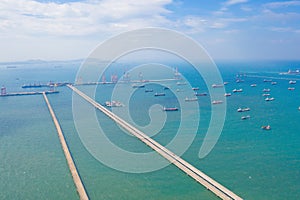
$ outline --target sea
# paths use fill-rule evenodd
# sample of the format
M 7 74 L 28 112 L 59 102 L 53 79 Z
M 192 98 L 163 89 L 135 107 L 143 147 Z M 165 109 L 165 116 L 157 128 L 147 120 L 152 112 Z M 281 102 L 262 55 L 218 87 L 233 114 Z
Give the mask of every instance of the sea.
M 205 83 L 205 78 L 186 62 L 169 62 L 163 64 L 177 70 L 185 80 L 180 85 L 177 80 L 167 80 L 159 82 L 143 81 L 141 88 L 132 88 L 130 83 L 121 83 L 119 93 L 127 94 L 130 87 L 130 100 L 119 108 L 107 108 L 117 113 L 123 110 L 129 111 L 132 122 L 142 127 L 152 123 L 150 110 L 164 117 L 165 122 L 158 132 L 150 136 L 163 145 L 167 145 L 176 135 L 183 117 L 187 118 L 188 127 L 183 128 L 184 134 L 196 134 L 192 142 L 182 154 L 181 157 L 244 199 L 263 200 L 300 199 L 300 74 L 292 74 L 280 73 L 300 69 L 300 61 L 217 61 L 216 65 L 224 82 L 229 82 L 221 88 L 213 88 Z M 52 120 L 42 95 L 0 97 L 0 199 L 79 199 Z M 82 141 L 74 120 L 72 102 L 73 93 L 67 86 L 54 88 L 60 93 L 47 95 L 61 126 L 64 135 L 82 181 L 90 199 L 219 199 L 215 195 L 172 164 L 159 169 L 145 172 L 127 172 L 108 166 L 92 155 Z M 22 88 L 22 84 L 45 84 L 49 82 L 85 82 L 84 77 L 76 76 L 82 64 L 82 60 L 77 61 L 32 61 L 0 64 L 0 86 L 5 87 L 7 93 L 14 92 L 45 90 L 50 88 Z M 95 110 L 97 120 L 112 143 L 127 151 L 137 153 L 152 152 L 150 148 L 140 141 L 127 133 L 99 111 Z M 209 127 L 212 113 L 219 106 L 225 106 L 226 112 L 224 124 L 219 137 L 209 154 L 202 158 L 199 157 L 199 151 Z M 113 100 L 112 95 L 115 84 L 101 84 L 97 86 L 87 85 L 79 85 L 75 87 L 89 94 L 89 89 L 96 86 L 95 100 L 101 104 Z M 116 67 L 111 70 L 107 69 L 106 80 L 114 73 L 120 78 L 125 75 L 124 69 L 129 71 L 139 65 L 129 62 L 111 63 Z M 190 86 L 200 88 L 194 92 L 202 93 L 207 92 L 208 96 L 198 96 L 198 101 L 188 102 L 178 99 L 182 91 L 189 90 Z M 209 93 L 221 89 L 231 94 L 222 104 L 211 105 L 213 100 Z M 197 104 L 198 111 L 188 107 L 190 116 L 182 115 L 185 108 L 184 104 Z M 131 74 L 131 80 L 146 80 L 147 73 Z M 270 89 L 269 97 L 273 97 L 274 101 L 266 101 L 267 96 L 263 96 L 263 89 Z M 162 111 L 163 106 L 179 108 L 178 111 L 168 112 Z M 199 111 L 199 122 L 194 123 L 193 112 Z M 143 164 L 141 160 L 127 160 L 138 166 Z M 237 112 L 237 108 L 251 108 L 248 112 Z M 154 92 L 164 92 L 165 96 L 154 97 Z M 272 130 L 263 130 L 262 126 L 270 125 Z M 234 93 L 233 89 L 241 89 L 244 91 Z M 114 161 L 122 167 L 117 156 Z M 170 150 L 177 152 L 176 146 L 172 146 Z M 289 80 L 294 80 L 297 84 L 290 84 Z M 248 115 L 248 119 L 242 120 L 241 117 Z M 153 92 L 145 92 L 146 89 L 153 89 Z M 90 131 L 88 121 L 85 128 Z M 128 89 L 122 91 L 122 84 Z M 190 133 L 194 126 L 196 133 Z M 194 94 L 191 89 L 188 94 Z M 86 101 L 80 103 L 89 105 Z M 155 130 L 156 124 L 152 124 Z

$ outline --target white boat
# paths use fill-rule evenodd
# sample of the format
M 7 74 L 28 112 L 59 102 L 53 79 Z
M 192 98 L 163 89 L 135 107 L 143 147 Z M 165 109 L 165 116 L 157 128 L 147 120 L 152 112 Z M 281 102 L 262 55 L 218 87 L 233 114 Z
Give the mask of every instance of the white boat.
M 291 80 L 290 79 L 289 84 L 296 84 L 296 81 Z
M 186 97 L 185 100 L 187 102 L 197 101 L 199 99 L 197 97 L 191 98 Z
M 293 87 L 289 87 L 288 90 L 295 90 L 295 88 Z
M 106 101 L 105 104 L 107 107 L 120 107 L 125 106 L 119 101 Z
M 146 89 L 145 91 L 146 93 L 151 92 L 153 92 L 153 89 Z
M 266 93 L 262 94 L 262 96 L 270 96 L 270 94 L 269 93 Z
M 138 84 L 133 84 L 132 87 L 135 88 L 144 88 L 145 86 L 146 85 Z
M 224 102 L 220 100 L 215 100 L 213 101 L 212 102 L 213 105 L 218 104 L 222 104 Z
M 224 96 L 227 97 L 231 96 L 231 93 L 225 93 Z
M 268 97 L 264 99 L 266 100 L 264 101 L 272 101 L 276 99 L 272 97 L 268 98 L 270 97 Z
M 250 117 L 250 115 L 246 115 L 248 116 L 242 116 L 241 119 L 244 120 L 251 118 Z
M 165 93 L 155 93 L 154 96 L 165 96 Z
M 271 130 L 271 126 L 269 125 L 265 125 L 267 126 L 262 126 L 261 129 L 264 130 Z
M 197 91 L 199 90 L 199 87 L 193 87 L 192 90 Z
M 243 92 L 243 89 L 234 89 L 232 92 L 234 93 L 239 92 Z
M 178 111 L 178 108 L 176 107 L 163 107 L 163 111 Z
M 202 92 L 204 93 L 196 93 L 193 95 L 198 96 L 207 96 L 209 94 L 206 92 Z
M 278 83 L 276 82 L 271 82 L 271 85 L 276 85 Z
M 250 111 L 250 108 L 248 107 L 244 108 L 239 108 L 238 107 L 237 112 L 243 112 Z
M 270 92 L 272 90 L 268 89 L 266 89 L 266 88 L 261 91 L 266 92 Z
M 252 84 L 249 86 L 254 87 L 258 86 L 256 85 L 258 84 Z
M 184 82 L 178 82 L 175 84 L 180 85 L 186 85 L 188 83 Z
M 219 88 L 224 86 L 224 84 L 212 84 L 212 88 Z

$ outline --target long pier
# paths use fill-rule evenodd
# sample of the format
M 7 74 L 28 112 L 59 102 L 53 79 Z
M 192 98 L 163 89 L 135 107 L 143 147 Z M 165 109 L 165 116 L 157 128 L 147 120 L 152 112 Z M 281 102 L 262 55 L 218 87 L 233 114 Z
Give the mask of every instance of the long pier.
M 76 88 L 71 85 L 66 85 L 71 89 L 83 98 L 110 118 L 121 126 L 130 133 L 139 139 L 144 143 L 150 147 L 162 156 L 180 169 L 209 190 L 222 199 L 227 200 L 242 200 L 242 198 L 237 195 L 202 172 L 178 156 L 148 136 L 125 121 L 110 111 Z
M 68 164 L 70 172 L 71 172 L 73 180 L 77 190 L 77 192 L 80 198 L 80 200 L 87 200 L 89 199 L 82 182 L 78 173 L 75 165 L 68 147 L 63 134 L 62 130 L 48 99 L 45 92 L 43 92 L 43 96 L 47 105 L 52 118 L 54 123 L 57 130 L 58 135 L 62 148 Z
M 45 93 L 46 94 L 52 94 L 59 93 L 59 91 L 32 91 L 28 92 L 16 92 L 10 93 L 0 94 L 0 97 L 13 96 L 17 96 L 32 95 L 40 95 Z

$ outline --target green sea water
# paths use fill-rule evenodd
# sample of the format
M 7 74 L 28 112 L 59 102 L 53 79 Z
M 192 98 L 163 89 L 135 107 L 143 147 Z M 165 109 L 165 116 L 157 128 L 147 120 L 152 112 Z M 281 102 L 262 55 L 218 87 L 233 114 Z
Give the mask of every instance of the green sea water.
M 224 81 L 230 82 L 226 87 L 226 91 L 230 92 L 234 89 L 243 88 L 243 92 L 227 97 L 227 113 L 223 131 L 215 147 L 209 155 L 203 159 L 199 159 L 198 153 L 207 129 L 210 117 L 210 97 L 200 97 L 199 102 L 201 113 L 201 120 L 199 129 L 196 137 L 189 149 L 183 154 L 183 158 L 207 174 L 245 199 L 300 199 L 300 123 L 300 112 L 298 108 L 300 104 L 300 89 L 297 82 L 294 92 L 286 89 L 290 86 L 288 80 L 276 79 L 277 85 L 263 82 L 263 78 L 243 77 L 244 83 L 235 83 L 236 73 L 243 73 L 280 78 L 278 72 L 287 70 L 291 66 L 300 68 L 300 62 L 247 63 L 229 63 L 221 64 L 220 68 Z M 52 121 L 42 96 L 21 96 L 17 97 L 0 97 L 0 180 L 0 199 L 78 199 L 77 194 Z M 207 190 L 173 165 L 154 172 L 137 174 L 120 172 L 106 166 L 97 160 L 86 150 L 79 137 L 74 124 L 72 113 L 72 92 L 67 87 L 60 87 L 60 94 L 48 95 L 49 99 L 60 123 L 78 170 L 88 194 L 91 199 L 219 199 L 213 194 Z M 0 80 L 10 91 L 23 91 L 20 87 L 23 83 L 38 81 L 45 82 L 50 80 L 59 81 L 73 81 L 79 63 L 63 63 L 58 69 L 57 64 L 20 65 L 15 69 L 0 68 Z M 111 140 L 127 149 L 140 152 L 147 152 L 151 150 L 138 140 L 125 134 L 107 118 L 97 111 L 98 120 L 111 136 Z M 127 105 L 138 124 L 145 124 L 150 120 L 146 109 L 142 109 L 148 99 L 137 92 L 131 106 Z M 153 137 L 162 144 L 169 142 L 174 135 L 178 126 L 178 119 L 175 112 L 168 122 L 162 134 Z M 207 91 L 206 87 L 194 77 L 193 73 L 186 68 L 180 70 L 194 86 L 199 86 L 202 91 Z M 111 86 L 106 85 L 97 89 L 96 100 L 102 104 L 107 98 L 100 93 L 109 93 Z M 242 114 L 235 111 L 239 107 L 250 107 L 251 111 L 247 114 L 251 115 L 250 120 L 240 120 Z M 267 103 L 262 96 L 263 88 L 270 88 L 275 101 Z M 273 128 L 269 131 L 263 131 L 260 127 L 269 123 Z M 170 95 L 159 100 L 163 104 L 170 101 Z M 80 86 L 80 90 L 87 91 L 89 86 Z M 252 83 L 257 83 L 257 87 L 249 87 Z M 297 79 L 297 76 L 288 76 L 288 78 Z M 84 100 L 81 104 L 88 104 Z M 154 99 L 148 97 L 150 102 Z

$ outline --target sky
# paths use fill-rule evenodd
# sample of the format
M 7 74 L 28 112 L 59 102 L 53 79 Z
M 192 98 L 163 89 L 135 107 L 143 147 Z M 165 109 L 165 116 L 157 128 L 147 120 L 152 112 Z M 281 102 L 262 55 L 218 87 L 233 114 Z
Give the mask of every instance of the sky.
M 47 60 L 65 60 L 86 58 L 100 43 L 115 35 L 131 30 L 148 27 L 160 27 L 178 31 L 192 38 L 204 47 L 213 59 L 241 60 L 245 59 L 252 60 L 300 60 L 300 0 L 283 1 L 267 0 L 256 1 L 252 0 L 130 0 L 73 0 L 69 1 L 63 0 L 0 0 L 0 43 L 1 47 L 0 62 L 19 61 L 36 59 Z

